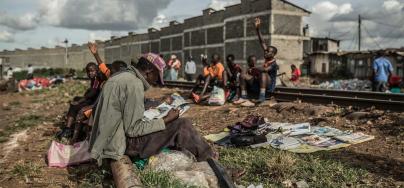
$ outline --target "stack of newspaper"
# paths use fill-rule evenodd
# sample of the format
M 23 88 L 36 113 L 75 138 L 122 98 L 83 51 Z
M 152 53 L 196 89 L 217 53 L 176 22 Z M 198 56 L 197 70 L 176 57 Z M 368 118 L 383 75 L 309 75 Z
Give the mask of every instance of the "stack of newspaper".
M 161 104 L 155 108 L 152 108 L 144 112 L 144 118 L 151 120 L 154 119 L 159 119 L 165 117 L 171 109 L 176 109 L 180 110 L 180 116 L 186 112 L 190 107 L 189 104 L 191 103 L 186 102 L 184 98 L 179 95 L 180 94 L 174 93 L 176 94 L 171 95 L 173 102 L 170 104 L 169 104 L 165 102 Z

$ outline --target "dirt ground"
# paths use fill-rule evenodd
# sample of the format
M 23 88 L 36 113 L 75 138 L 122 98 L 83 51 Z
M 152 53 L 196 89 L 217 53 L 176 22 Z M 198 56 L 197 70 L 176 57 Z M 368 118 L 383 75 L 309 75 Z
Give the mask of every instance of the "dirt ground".
M 375 136 L 374 140 L 327 153 L 324 158 L 341 162 L 348 165 L 366 170 L 376 178 L 375 184 L 379 186 L 399 187 L 404 186 L 404 113 L 395 113 L 379 111 L 371 109 L 361 110 L 368 113 L 368 117 L 350 120 L 346 115 L 359 110 L 334 106 L 318 106 L 297 102 L 284 104 L 278 108 L 267 105 L 251 108 L 239 108 L 231 104 L 218 107 L 198 106 L 192 105 L 192 108 L 182 117 L 191 118 L 197 128 L 203 135 L 220 132 L 226 127 L 242 120 L 246 115 L 251 114 L 261 115 L 267 118 L 272 122 L 309 122 L 313 125 L 330 126 L 345 130 L 361 131 Z M 80 91 L 69 90 L 69 84 L 78 84 L 69 82 L 65 87 L 42 92 L 0 94 L 0 132 L 14 125 L 17 120 L 28 115 L 35 115 L 40 117 L 39 123 L 27 129 L 19 130 L 17 136 L 13 135 L 9 141 L 0 143 L 0 187 L 77 187 L 83 179 L 83 173 L 94 168 L 90 165 L 79 170 L 72 168 L 63 169 L 55 168 L 48 168 L 45 161 L 48 148 L 55 134 L 63 122 L 63 116 L 68 107 L 68 101 Z M 147 96 L 154 98 L 174 92 L 174 89 L 154 89 L 148 92 Z

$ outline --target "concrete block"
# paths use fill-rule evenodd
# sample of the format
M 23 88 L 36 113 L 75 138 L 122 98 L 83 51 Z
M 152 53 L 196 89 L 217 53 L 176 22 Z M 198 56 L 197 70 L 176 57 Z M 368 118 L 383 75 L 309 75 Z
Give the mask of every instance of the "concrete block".
M 175 51 L 182 50 L 183 47 L 182 44 L 183 37 L 182 36 L 178 36 L 178 37 L 171 38 L 172 42 L 172 49 L 170 50 Z
M 244 47 L 244 43 L 243 41 L 240 41 L 236 42 L 230 42 L 225 44 L 226 51 L 226 55 L 232 54 L 234 55 L 236 60 L 243 60 L 245 58 L 244 55 L 244 50 L 243 45 Z
M 207 29 L 207 44 L 215 44 L 222 43 L 223 41 L 223 27 L 214 27 L 216 28 L 211 28 Z
M 226 28 L 226 39 L 239 38 L 244 36 L 244 21 L 242 20 L 237 20 L 235 21 L 227 22 L 225 26 Z
M 192 31 L 191 36 L 191 44 L 192 46 L 196 46 L 205 45 L 206 44 L 205 37 L 205 31 L 203 28 L 202 30 Z
M 302 17 L 298 16 L 286 15 L 275 14 L 274 17 L 274 32 L 275 34 L 286 35 L 295 35 L 300 36 L 302 33 L 302 26 L 301 28 Z

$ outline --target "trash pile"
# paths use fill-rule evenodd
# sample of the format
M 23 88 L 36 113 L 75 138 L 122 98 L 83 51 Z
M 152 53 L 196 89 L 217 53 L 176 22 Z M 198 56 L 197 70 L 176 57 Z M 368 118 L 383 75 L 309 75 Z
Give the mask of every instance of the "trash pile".
M 339 80 L 327 81 L 320 84 L 319 85 L 318 87 L 324 89 L 346 90 L 357 91 L 371 91 L 372 87 L 372 85 L 371 81 L 367 80 L 349 79 L 351 80 Z
M 20 92 L 24 91 L 41 90 L 41 89 L 50 87 L 53 85 L 64 83 L 65 79 L 60 77 L 55 77 L 51 79 L 45 78 L 38 77 L 28 80 L 20 80 L 18 83 L 18 91 Z
M 163 171 L 172 173 L 173 176 L 189 186 L 194 186 L 210 188 L 214 188 L 219 187 L 219 183 L 214 171 L 211 167 L 208 162 L 197 162 L 191 154 L 187 155 L 186 153 L 178 151 L 165 149 L 159 154 L 151 157 L 147 159 L 147 166 L 144 166 L 144 162 L 139 164 L 139 161 L 135 161 L 136 166 L 139 168 L 144 168 L 148 170 L 157 171 Z
M 356 133 L 352 133 L 351 131 L 342 131 L 338 129 L 327 127 L 311 126 L 310 123 L 296 123 L 298 124 L 286 123 L 270 122 L 262 117 L 249 115 L 243 121 L 236 124 L 236 125 L 227 127 L 224 132 L 205 136 L 206 139 L 211 141 L 218 145 L 232 147 L 246 147 L 246 146 L 254 148 L 265 147 L 271 147 L 296 153 L 310 153 L 327 150 L 332 150 L 347 147 L 351 145 L 368 141 L 374 139 L 374 136 L 364 134 L 360 132 Z

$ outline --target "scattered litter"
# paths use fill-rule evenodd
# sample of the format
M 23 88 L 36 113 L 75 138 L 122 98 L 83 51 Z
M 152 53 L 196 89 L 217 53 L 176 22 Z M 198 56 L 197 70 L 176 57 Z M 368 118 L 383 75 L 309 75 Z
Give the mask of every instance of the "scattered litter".
M 149 159 L 147 168 L 152 170 L 155 171 L 171 171 L 169 172 L 178 171 L 183 171 L 191 167 L 192 163 L 196 161 L 192 158 L 184 154 L 183 152 L 172 150 L 173 151 L 166 152 L 162 152 L 157 155 L 150 157 Z
M 327 81 L 320 84 L 319 87 L 325 89 L 348 90 L 357 91 L 369 91 L 372 89 L 372 85 L 371 81 L 367 80 L 349 79 L 351 80 L 339 80 Z
M 208 100 L 208 104 L 211 105 L 216 105 L 220 106 L 224 105 L 225 101 L 226 103 L 225 97 L 225 93 L 223 89 L 218 87 L 214 86 L 213 91 L 212 89 L 211 95 Z
M 302 180 L 300 181 L 299 181 L 295 183 L 294 184 L 296 188 L 309 188 L 309 186 L 306 181 Z
M 264 185 L 260 184 L 256 186 L 253 184 L 250 185 L 246 188 L 263 188 L 263 186 Z
M 153 156 L 148 159 L 148 164 L 146 168 L 155 171 L 163 171 L 170 172 L 177 178 L 186 184 L 192 186 L 211 188 L 219 188 L 218 180 L 214 172 L 210 166 L 207 162 L 196 162 L 193 156 L 191 156 L 179 151 L 171 150 L 169 151 L 164 151 L 157 155 Z

